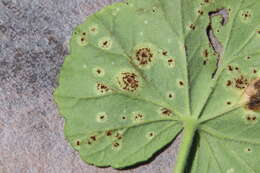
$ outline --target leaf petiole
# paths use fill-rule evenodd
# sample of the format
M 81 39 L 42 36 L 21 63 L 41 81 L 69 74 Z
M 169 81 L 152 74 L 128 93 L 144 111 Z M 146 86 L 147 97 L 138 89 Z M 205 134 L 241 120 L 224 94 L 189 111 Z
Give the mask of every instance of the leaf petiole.
M 193 139 L 198 126 L 198 121 L 192 118 L 189 117 L 185 118 L 187 117 L 183 118 L 183 134 L 182 141 L 180 145 L 179 154 L 178 154 L 176 163 L 173 173 L 183 173 L 185 169 L 186 164 L 188 155 L 189 155 L 191 146 L 192 146 Z

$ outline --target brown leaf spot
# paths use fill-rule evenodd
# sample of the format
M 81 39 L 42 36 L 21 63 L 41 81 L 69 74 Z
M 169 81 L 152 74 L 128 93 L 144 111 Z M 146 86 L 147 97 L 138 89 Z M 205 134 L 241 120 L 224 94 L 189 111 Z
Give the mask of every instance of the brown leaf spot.
M 201 15 L 205 14 L 204 13 L 202 10 L 198 10 L 198 14 Z
M 226 84 L 226 86 L 231 86 L 232 85 L 232 81 L 230 80 L 228 80 Z
M 122 134 L 118 133 L 117 132 L 115 137 L 119 140 L 121 140 L 123 138 Z
M 229 71 L 233 71 L 233 67 L 230 65 L 229 64 L 228 69 Z
M 166 108 L 162 108 L 161 110 L 161 114 L 165 116 L 171 116 L 172 112 L 172 111 Z
M 193 24 L 190 24 L 189 27 L 191 30 L 195 30 L 196 28 L 197 27 Z
M 247 78 L 246 79 L 243 75 L 239 76 L 241 77 L 235 78 L 235 87 L 239 89 L 245 89 L 249 84 L 249 82 Z
M 120 77 L 122 78 L 118 80 L 120 81 L 118 81 L 120 86 L 123 90 L 133 92 L 137 90 L 139 86 L 139 82 L 137 78 L 137 75 L 135 73 L 129 72 L 123 72 Z
M 170 58 L 167 60 L 169 67 L 174 67 L 175 66 L 175 62 L 173 58 Z
M 183 81 L 179 81 L 179 84 L 181 87 L 184 86 L 184 82 Z
M 137 50 L 135 56 L 136 60 L 138 61 L 139 65 L 143 66 L 148 64 L 152 62 L 153 56 L 153 52 L 152 54 L 151 48 L 141 48 Z
M 203 55 L 206 59 L 207 58 L 209 54 L 208 49 L 206 49 L 203 51 Z
M 260 79 L 258 80 L 254 83 L 254 88 L 259 91 L 260 91 Z
M 243 11 L 245 12 L 241 12 L 243 13 L 241 14 L 243 19 L 246 20 L 250 19 L 252 15 L 251 14 L 249 11 Z
M 109 92 L 110 91 L 109 87 L 104 84 L 100 83 L 97 83 L 97 90 L 101 93 L 103 94 Z
M 228 105 L 231 105 L 231 102 L 229 101 L 225 103 Z
M 113 142 L 112 146 L 113 144 L 113 148 L 114 146 L 116 148 L 120 146 L 121 145 L 117 142 Z
M 96 141 L 96 136 L 91 136 L 90 138 L 94 141 Z
M 260 111 L 260 91 L 258 91 L 255 95 L 251 96 L 248 104 L 248 108 L 251 110 L 256 111 Z
M 162 55 L 167 56 L 168 55 L 168 51 L 164 50 L 163 52 L 162 50 Z
M 99 44 L 99 46 L 103 49 L 110 49 L 112 46 L 112 40 L 110 38 L 106 37 L 105 37 L 101 39 L 98 44 Z
M 108 131 L 106 131 L 106 136 L 111 136 L 112 135 L 112 131 L 110 130 Z

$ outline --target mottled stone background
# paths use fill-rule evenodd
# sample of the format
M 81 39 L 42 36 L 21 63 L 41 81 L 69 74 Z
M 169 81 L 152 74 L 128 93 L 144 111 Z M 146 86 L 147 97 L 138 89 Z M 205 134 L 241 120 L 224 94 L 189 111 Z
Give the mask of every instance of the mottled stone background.
M 67 44 L 73 28 L 80 23 L 90 14 L 104 6 L 113 2 L 113 0 L 0 0 L 0 173 L 111 173 L 116 173 L 120 172 L 131 173 L 171 173 L 176 155 L 177 143 L 171 145 L 152 161 L 131 169 L 120 171 L 109 168 L 98 168 L 86 164 L 81 161 L 77 152 L 75 152 L 65 140 L 63 133 L 63 118 L 59 116 L 57 108 L 52 97 L 52 93 L 57 83 L 57 75 L 62 64 L 65 56 L 68 52 Z

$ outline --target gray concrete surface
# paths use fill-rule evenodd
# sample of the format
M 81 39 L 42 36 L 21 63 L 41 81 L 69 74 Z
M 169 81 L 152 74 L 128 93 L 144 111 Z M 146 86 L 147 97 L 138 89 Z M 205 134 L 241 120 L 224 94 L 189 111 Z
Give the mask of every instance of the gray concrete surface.
M 68 54 L 67 44 L 71 34 L 72 28 L 83 21 L 85 17 L 107 4 L 111 3 L 116 0 L 4 0 L 0 0 L 0 173 L 116 173 L 120 172 L 131 173 L 170 173 L 174 164 L 177 148 L 177 142 L 174 143 L 162 153 L 150 162 L 134 168 L 122 171 L 115 170 L 111 168 L 98 168 L 86 164 L 81 161 L 77 152 L 74 151 L 64 139 L 63 130 L 64 121 L 59 114 L 52 97 L 52 93 L 57 83 L 57 75 L 66 54 Z

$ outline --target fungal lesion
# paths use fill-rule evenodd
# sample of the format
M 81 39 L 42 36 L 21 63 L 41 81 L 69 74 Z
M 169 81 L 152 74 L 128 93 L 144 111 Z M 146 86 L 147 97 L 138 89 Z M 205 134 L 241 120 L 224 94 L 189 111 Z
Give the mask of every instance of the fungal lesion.
M 133 54 L 132 58 L 137 65 L 141 68 L 148 67 L 154 62 L 156 55 L 156 51 L 155 46 L 149 43 L 144 43 L 136 46 L 134 50 L 134 56 Z
M 196 25 L 195 24 L 191 24 L 187 27 L 191 30 L 194 31 L 196 29 Z
M 252 14 L 251 10 L 247 9 L 248 10 L 241 10 L 240 12 L 240 16 L 242 20 L 243 21 L 247 21 L 251 20 L 252 16 Z
M 96 86 L 96 90 L 98 93 L 98 95 L 102 95 L 107 94 L 113 91 L 106 85 L 102 83 L 97 83 Z
M 245 93 L 247 97 L 248 102 L 247 103 L 247 107 L 249 110 L 256 111 L 260 111 L 260 78 L 256 78 L 258 79 L 253 80 L 247 88 L 246 87 Z
M 117 141 L 113 141 L 115 142 L 112 142 L 112 150 L 115 151 L 119 151 L 122 147 L 122 142 Z
M 170 57 L 167 59 L 167 63 L 168 67 L 172 68 L 175 67 L 175 59 L 171 57 Z
M 123 91 L 134 92 L 140 87 L 140 81 L 137 74 L 133 72 L 121 72 L 119 76 L 117 77 L 117 81 L 119 86 Z
M 250 147 L 246 147 L 245 149 L 244 147 L 244 152 L 250 154 L 248 153 L 252 153 L 252 148 Z
M 98 26 L 95 24 L 94 24 L 90 26 L 89 29 L 89 33 L 93 35 L 96 35 L 98 32 Z
M 185 84 L 183 80 L 179 80 L 181 81 L 178 81 L 178 84 L 180 88 L 184 87 Z
M 86 46 L 88 43 L 88 36 L 86 32 L 81 32 L 81 33 L 79 36 L 77 33 L 77 41 L 78 45 L 82 46 Z
M 107 113 L 103 112 L 101 112 L 97 114 L 96 117 L 96 121 L 100 123 L 103 123 L 107 121 L 108 117 Z
M 133 113 L 132 117 L 133 115 L 132 119 L 134 123 L 139 123 L 143 121 L 145 117 L 145 115 L 141 112 L 133 112 Z
M 155 133 L 154 131 L 151 131 L 146 134 L 146 138 L 150 140 L 154 138 L 156 134 Z
M 98 46 L 102 49 L 106 49 L 107 50 L 111 49 L 113 43 L 111 38 L 107 37 L 104 37 L 100 39 L 98 43 Z
M 94 67 L 92 71 L 95 76 L 99 77 L 103 77 L 105 74 L 105 70 L 104 69 L 100 67 L 96 67 L 95 69 Z
M 175 96 L 175 93 L 172 91 L 168 91 L 166 94 L 166 98 L 170 100 L 173 100 Z
M 159 110 L 159 114 L 163 117 L 169 117 L 173 115 L 172 110 L 171 110 L 167 108 L 160 108 Z

